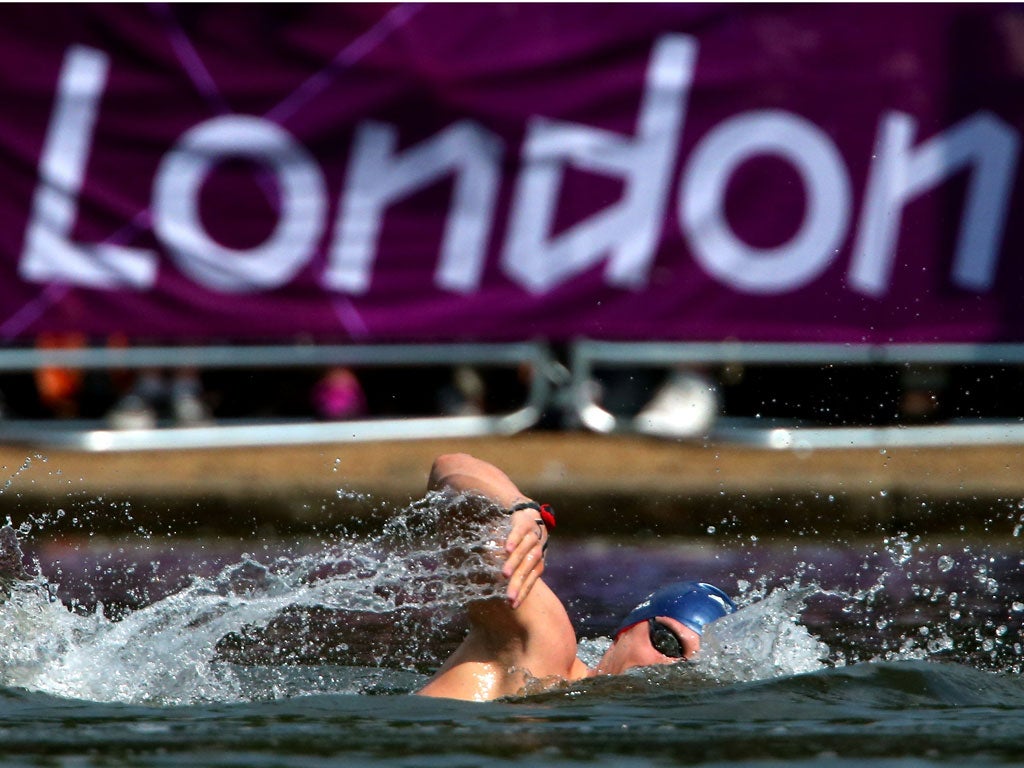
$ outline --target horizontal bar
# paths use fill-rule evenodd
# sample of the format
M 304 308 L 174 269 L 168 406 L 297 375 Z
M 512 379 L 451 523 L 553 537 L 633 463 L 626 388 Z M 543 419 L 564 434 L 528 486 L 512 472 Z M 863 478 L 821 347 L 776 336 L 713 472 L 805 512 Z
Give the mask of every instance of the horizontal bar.
M 820 364 L 825 363 L 846 364 L 957 363 L 1024 364 L 1024 344 L 873 344 L 718 342 L 617 342 L 582 340 L 574 345 L 572 351 L 574 362 L 585 366 L 597 363 L 616 366 L 727 363 Z
M 420 344 L 364 345 L 156 346 L 120 348 L 96 347 L 72 349 L 38 349 L 32 348 L 0 349 L 0 371 L 24 371 L 47 367 L 61 367 L 77 369 L 168 367 L 226 368 L 327 366 L 340 364 L 377 366 L 486 364 L 512 366 L 524 362 L 544 363 L 549 358 L 544 344 L 518 342 L 507 344 Z
M 906 447 L 937 447 L 979 445 L 1024 445 L 1024 424 L 1016 422 L 965 423 L 903 427 L 761 427 L 739 426 L 723 418 L 710 437 L 713 442 L 738 443 L 780 450 Z
M 187 427 L 163 426 L 151 429 L 114 430 L 98 427 L 96 423 L 46 422 L 22 420 L 0 424 L 0 443 L 72 449 L 95 452 L 190 449 L 340 443 L 405 439 L 453 438 L 513 434 L 529 427 L 539 419 L 539 412 L 529 407 L 505 416 L 463 416 L 318 422 L 302 421 L 283 423 L 219 423 L 215 425 Z

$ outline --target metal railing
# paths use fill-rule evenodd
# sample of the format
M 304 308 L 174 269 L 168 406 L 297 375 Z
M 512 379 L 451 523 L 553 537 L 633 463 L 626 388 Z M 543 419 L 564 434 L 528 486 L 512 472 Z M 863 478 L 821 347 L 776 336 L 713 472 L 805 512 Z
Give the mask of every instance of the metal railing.
M 546 345 L 539 343 L 512 343 L 504 344 L 295 345 L 231 346 L 157 346 L 118 348 L 44 349 L 0 349 L 0 372 L 34 371 L 44 366 L 83 370 L 195 367 L 248 369 L 344 366 L 401 367 L 463 365 L 516 368 L 525 365 L 531 368 L 530 385 L 525 402 L 514 411 L 495 415 L 365 418 L 341 421 L 287 420 L 234 420 L 199 426 L 162 426 L 152 429 L 115 430 L 95 421 L 10 419 L 0 422 L 0 443 L 26 443 L 91 451 L 143 450 L 327 443 L 353 441 L 457 437 L 511 434 L 525 430 L 537 422 L 551 399 L 551 386 L 557 367 Z
M 643 418 L 615 416 L 595 402 L 590 384 L 597 368 L 639 368 L 742 364 L 779 365 L 846 365 L 967 364 L 1024 365 L 1024 344 L 889 344 L 885 345 L 723 342 L 617 342 L 580 340 L 571 347 L 570 409 L 581 426 L 596 432 L 654 434 Z M 739 443 L 775 449 L 792 449 L 1001 444 L 1024 444 L 1024 424 L 1021 419 L 978 420 L 936 425 L 839 427 L 797 423 L 784 424 L 770 419 L 729 418 L 720 416 L 706 438 L 712 442 Z
M 580 340 L 569 346 L 568 373 L 543 342 L 349 345 L 250 345 L 106 347 L 67 349 L 0 349 L 0 372 L 30 372 L 47 366 L 83 370 L 164 368 L 245 369 L 347 366 L 364 367 L 468 366 L 530 368 L 530 385 L 525 401 L 512 412 L 491 415 L 363 418 L 346 421 L 223 419 L 207 426 L 163 426 L 153 429 L 115 430 L 98 421 L 6 419 L 0 422 L 0 443 L 23 443 L 91 451 L 146 450 L 325 443 L 399 439 L 450 438 L 516 434 L 535 426 L 547 409 L 559 408 L 588 430 L 604 433 L 654 434 L 640 418 L 614 416 L 594 401 L 591 383 L 595 370 L 741 364 L 793 366 L 808 365 L 1000 364 L 1024 366 L 1024 344 L 900 344 L 880 345 L 730 342 L 616 342 Z M 707 437 L 712 442 L 737 443 L 776 449 L 1024 443 L 1024 425 L 1021 420 L 975 421 L 935 425 L 880 427 L 823 426 L 721 416 Z

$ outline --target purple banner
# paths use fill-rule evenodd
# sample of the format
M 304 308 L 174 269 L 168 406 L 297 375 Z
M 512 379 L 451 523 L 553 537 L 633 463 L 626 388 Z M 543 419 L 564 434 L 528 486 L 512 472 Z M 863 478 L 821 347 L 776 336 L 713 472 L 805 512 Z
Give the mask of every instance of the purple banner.
M 1014 310 L 1024 287 L 1024 246 L 1019 153 L 1024 110 L 1024 10 L 1014 5 L 288 5 L 8 5 L 0 9 L 0 185 L 0 339 L 20 343 L 54 330 L 159 340 L 237 339 L 395 341 L 568 339 L 778 340 L 852 342 L 1024 341 L 1024 314 Z

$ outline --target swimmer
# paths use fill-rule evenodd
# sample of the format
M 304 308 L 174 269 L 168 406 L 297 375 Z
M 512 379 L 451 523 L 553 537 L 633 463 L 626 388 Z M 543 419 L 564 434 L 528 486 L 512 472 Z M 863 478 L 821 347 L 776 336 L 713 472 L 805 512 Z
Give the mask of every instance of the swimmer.
M 593 670 L 578 659 L 576 635 L 564 605 L 543 581 L 544 551 L 555 519 L 549 508 L 526 498 L 502 470 L 464 453 L 440 456 L 433 464 L 429 482 L 430 490 L 477 494 L 510 511 L 511 529 L 504 544 L 505 558 L 500 574 L 507 584 L 504 598 L 475 601 L 468 606 L 469 634 L 418 695 L 467 700 L 484 701 L 521 693 L 528 681 L 541 680 L 551 685 L 598 675 L 620 674 L 635 667 L 676 663 L 693 658 L 699 649 L 704 625 L 737 610 L 727 594 L 706 583 L 690 581 L 669 585 L 647 597 L 626 616 L 614 633 L 613 643 Z

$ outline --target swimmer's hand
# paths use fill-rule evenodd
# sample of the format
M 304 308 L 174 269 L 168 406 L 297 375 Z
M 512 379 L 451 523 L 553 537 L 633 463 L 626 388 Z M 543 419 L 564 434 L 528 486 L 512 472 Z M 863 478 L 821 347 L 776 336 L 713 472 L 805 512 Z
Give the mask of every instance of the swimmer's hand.
M 511 515 L 511 529 L 505 541 L 504 549 L 507 554 L 502 570 L 502 576 L 507 579 L 506 597 L 514 609 L 520 607 L 545 569 L 544 550 L 549 534 L 536 510 L 530 509 L 521 509 Z
M 489 500 L 505 511 L 527 499 L 505 473 L 493 465 L 464 453 L 453 453 L 438 456 L 433 463 L 428 481 L 428 489 L 432 491 L 452 491 L 458 494 L 475 494 Z M 543 519 L 537 510 L 527 508 L 515 511 L 508 519 L 511 525 L 504 544 L 505 558 L 501 573 L 507 581 L 506 596 L 513 609 L 518 608 L 526 598 L 544 570 L 543 546 L 547 540 L 548 532 L 545 528 Z

